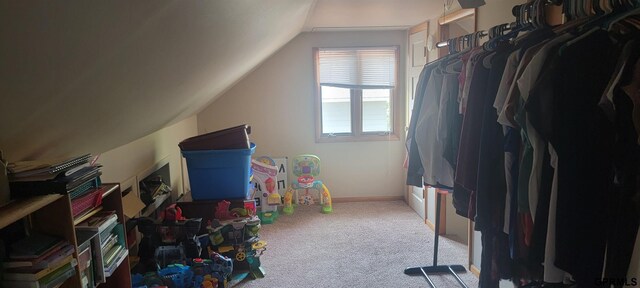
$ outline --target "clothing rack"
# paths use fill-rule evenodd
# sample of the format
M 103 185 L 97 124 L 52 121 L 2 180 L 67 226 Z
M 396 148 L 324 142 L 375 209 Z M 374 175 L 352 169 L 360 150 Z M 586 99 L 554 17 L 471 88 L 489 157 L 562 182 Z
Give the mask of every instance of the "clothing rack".
M 475 39 L 483 38 L 488 36 L 493 37 L 493 33 L 489 30 L 483 30 L 476 32 L 465 35 L 436 43 L 436 47 L 439 48 L 450 46 L 450 44 L 461 43 L 473 43 Z M 508 23 L 496 26 L 491 29 L 501 29 L 499 33 L 501 33 L 515 29 L 519 25 L 515 22 L 511 22 L 513 23 Z M 474 47 L 472 44 L 468 46 Z
M 591 18 L 590 17 L 593 17 L 593 19 L 584 19 L 589 21 L 576 21 L 576 23 L 567 23 L 568 25 L 558 27 L 559 29 L 554 29 L 559 31 L 553 31 L 554 33 L 562 31 L 561 33 L 566 33 L 561 30 L 580 27 L 581 35 L 569 35 L 575 38 L 568 37 L 564 39 L 559 38 L 561 41 L 558 41 L 555 45 L 562 44 L 562 45 L 568 44 L 569 47 L 571 44 L 579 43 L 579 41 L 586 41 L 584 37 L 586 35 L 588 37 L 588 33 L 595 31 L 593 28 L 604 28 L 603 25 L 607 25 L 607 28 L 610 28 L 606 30 L 610 30 L 611 25 L 619 23 L 619 21 L 624 21 L 626 17 L 635 17 L 633 19 L 629 19 L 629 22 L 620 24 L 621 26 L 620 28 L 625 28 L 620 30 L 626 31 L 627 29 L 635 29 L 636 32 L 638 28 L 637 26 L 638 15 L 640 15 L 640 1 L 637 0 L 621 0 L 616 2 L 617 4 L 613 5 L 613 8 L 601 5 L 597 7 L 591 7 L 593 10 L 590 12 L 589 7 L 584 7 L 582 5 L 579 5 L 582 0 L 577 0 L 566 5 L 563 6 L 563 11 L 570 11 L 570 13 L 565 13 L 564 17 L 567 17 L 567 19 Z M 460 265 L 438 265 L 437 256 L 438 255 L 438 239 L 439 239 L 441 194 L 446 193 L 445 190 L 437 191 L 437 201 L 436 201 L 436 219 L 435 220 L 434 254 L 433 254 L 433 265 L 431 266 L 410 267 L 405 269 L 404 272 L 406 275 L 416 275 L 424 276 L 431 287 L 436 287 L 436 286 L 430 277 L 430 274 L 435 274 L 435 273 L 453 275 L 456 280 L 461 286 L 466 288 L 468 286 L 464 284 L 456 272 L 462 272 L 465 271 L 465 267 Z M 548 27 L 548 26 L 544 26 L 546 23 L 543 23 L 544 17 L 541 17 L 541 15 L 544 16 L 542 11 L 545 10 L 540 8 L 544 8 L 544 6 L 541 2 L 545 0 L 539 0 L 535 3 L 535 0 L 533 4 L 529 5 L 529 3 L 514 7 L 513 11 L 516 16 L 516 22 L 502 25 L 509 25 L 511 31 L 505 37 L 501 37 L 501 33 L 498 33 L 497 37 L 499 37 L 498 41 L 491 41 L 491 43 L 504 43 L 504 42 L 497 42 L 502 40 L 507 40 L 510 39 L 520 31 L 533 28 L 533 30 L 540 27 Z M 569 252 L 565 252 L 565 255 L 569 256 L 562 256 L 568 259 L 572 258 L 570 256 L 575 255 L 575 253 L 569 253 L 569 252 L 582 251 L 587 251 L 587 249 L 583 249 L 587 247 L 591 248 L 591 244 L 598 244 L 602 248 L 602 254 L 599 254 L 594 252 L 590 252 L 591 254 L 588 255 L 604 255 L 605 248 L 609 249 L 610 248 L 620 249 L 620 251 L 629 248 L 627 244 L 631 244 L 631 247 L 633 247 L 632 243 L 636 233 L 633 233 L 628 237 L 629 239 L 625 239 L 630 241 L 624 245 L 621 246 L 625 246 L 625 248 L 620 248 L 614 245 L 608 246 L 607 245 L 611 245 L 610 243 L 606 243 L 607 245 L 600 245 L 606 242 L 605 239 L 602 238 L 594 240 L 592 242 L 586 242 L 586 244 L 581 243 L 578 248 L 571 247 L 572 249 L 568 250 Z M 575 282 L 582 286 L 580 283 L 589 284 L 592 285 L 593 280 L 586 276 L 597 275 L 596 273 L 591 273 L 591 270 L 602 270 L 602 269 L 594 269 L 592 267 L 601 268 L 595 265 L 591 265 L 591 263 L 586 263 L 586 264 L 579 263 L 580 261 L 575 261 L 575 260 L 567 261 L 568 264 L 563 264 L 566 265 L 575 264 L 583 265 L 584 267 L 579 268 L 583 270 L 576 270 L 576 271 L 588 271 L 589 273 L 579 272 L 574 274 L 574 277 L 576 277 L 576 281 L 582 281 L 582 282 Z M 590 45 L 598 44 L 606 41 L 600 41 L 601 39 L 607 39 L 607 34 L 604 33 L 609 33 L 608 37 L 611 37 L 611 40 L 619 40 L 619 39 L 613 39 L 614 34 L 610 33 L 611 31 L 602 31 L 605 28 L 598 32 L 603 32 L 601 34 L 591 34 L 593 37 L 589 39 L 589 42 L 584 42 L 581 44 L 586 45 L 584 47 L 589 47 Z M 612 277 L 608 275 L 615 275 L 618 271 L 626 271 L 627 269 L 619 269 L 612 268 L 612 271 L 606 271 L 609 270 L 609 267 L 614 267 L 610 265 L 609 259 L 618 259 L 617 255 L 609 258 L 609 255 L 606 258 L 600 259 L 598 261 L 602 261 L 604 259 L 606 261 L 605 263 L 597 263 L 599 266 L 601 264 L 608 269 L 604 271 L 606 274 L 602 274 L 602 277 Z M 509 254 L 510 251 L 508 249 L 514 249 L 515 246 L 517 248 L 517 246 L 511 243 L 512 240 L 505 238 L 508 236 L 503 235 L 502 240 L 499 240 L 503 242 L 494 242 L 494 243 L 505 243 L 509 242 L 508 245 L 501 245 L 500 248 L 505 248 L 506 246 L 508 249 L 501 249 L 503 256 Z M 522 45 L 524 47 L 532 47 L 531 44 L 535 45 L 541 40 L 543 35 L 541 35 L 543 33 L 537 34 L 531 33 L 530 35 L 526 35 L 532 37 L 527 39 L 526 37 L 525 40 L 528 40 L 528 43 Z M 451 46 L 456 45 L 456 43 L 465 41 L 461 41 L 464 40 L 465 36 L 439 43 L 436 46 L 439 48 L 445 47 L 451 45 Z M 495 228 L 490 226 L 483 226 L 487 228 L 481 229 L 490 232 L 487 234 L 483 234 L 483 241 L 494 241 L 499 238 L 496 235 L 491 235 L 492 231 L 491 230 Z M 490 266 L 485 267 L 487 271 L 482 271 L 485 272 L 480 278 L 481 284 L 483 283 L 483 278 L 487 278 L 485 281 L 498 281 L 494 274 L 493 276 L 487 276 L 492 274 L 487 272 L 492 272 Z M 534 285 L 559 286 L 563 284 L 557 284 L 557 283 L 562 283 L 562 279 L 557 280 L 551 280 L 549 283 L 532 282 L 527 286 L 533 287 Z M 466 35 L 466 38 L 470 39 L 472 36 L 470 35 L 476 36 L 476 39 L 482 36 L 486 36 L 489 35 L 490 37 L 495 27 L 488 31 L 480 31 L 473 34 Z M 545 202 L 548 202 L 547 205 L 552 205 L 548 203 L 553 203 L 548 201 L 554 201 L 548 199 L 551 199 L 551 197 L 557 197 L 557 196 L 549 196 L 552 195 L 550 191 L 553 190 L 550 187 L 554 185 L 551 185 L 552 180 L 550 179 L 551 177 L 547 177 L 548 187 L 546 189 L 548 194 Z M 569 57 L 559 59 L 576 59 L 581 60 L 582 63 L 587 63 L 584 61 L 586 58 L 593 59 L 593 56 L 596 56 L 598 54 L 596 53 L 587 54 L 589 57 L 584 57 L 585 56 L 570 58 Z M 629 47 L 629 51 L 639 51 L 637 49 L 637 43 L 627 42 L 625 45 L 634 45 L 634 46 L 624 46 L 625 50 Z M 580 85 L 581 83 L 579 83 L 582 79 L 574 77 L 574 78 L 562 76 L 562 79 L 569 79 L 569 81 L 575 82 L 576 85 Z M 624 75 L 622 73 L 632 73 L 628 71 L 624 72 L 624 70 L 616 70 L 619 71 L 615 73 L 606 73 L 607 75 L 618 75 L 615 79 L 619 79 L 620 75 Z M 501 145 L 492 145 L 499 148 L 492 152 L 496 152 L 496 153 L 508 152 L 505 150 L 505 151 L 500 150 L 502 149 Z M 511 202 L 511 212 L 516 212 L 514 207 L 517 207 L 518 202 Z M 495 127 L 495 123 L 493 127 L 490 127 L 493 132 L 498 132 L 493 134 L 498 135 L 500 131 L 499 128 Z M 570 237 L 566 234 L 562 235 L 565 239 L 564 240 L 572 240 L 572 236 L 574 240 L 576 237 L 573 234 Z M 634 143 L 636 139 L 637 135 L 632 135 L 633 133 L 628 134 L 636 137 L 629 137 L 632 141 L 629 142 L 628 143 L 633 143 L 635 146 L 637 143 Z M 484 161 L 486 165 L 483 166 L 486 167 L 491 164 L 489 160 L 493 160 L 494 158 L 488 158 Z M 553 182 L 557 181 L 557 167 L 549 168 L 549 169 L 556 169 L 554 172 L 556 173 L 553 177 L 556 177 L 556 178 L 553 178 Z M 598 206 L 599 203 L 591 202 L 585 204 L 591 205 L 590 208 Z M 624 217 L 620 213 L 626 213 L 626 212 L 616 211 L 615 215 L 616 217 Z M 562 74 L 575 74 L 575 73 L 565 73 L 570 72 L 570 70 L 559 70 Z M 593 89 L 596 92 L 589 96 L 601 97 L 598 94 L 600 91 Z M 571 208 L 571 203 L 566 203 L 566 201 L 562 207 L 565 208 Z M 441 59 L 450 59 L 457 57 L 456 55 L 451 55 Z M 553 231 L 554 227 L 550 226 L 541 229 L 548 229 L 548 231 Z M 566 242 L 563 244 L 563 248 L 567 248 L 573 244 L 567 244 Z M 484 185 L 485 187 L 482 188 L 488 190 L 490 188 L 494 187 L 490 185 Z M 506 193 L 515 193 L 517 190 L 505 190 Z M 578 51 L 585 48 L 570 48 L 575 50 L 569 50 L 569 51 Z M 547 159 L 543 161 L 549 161 L 545 165 L 552 166 L 550 159 Z M 618 131 L 619 135 L 627 135 L 625 131 Z M 545 265 L 541 262 L 540 258 L 536 260 L 538 265 Z M 557 267 L 552 267 L 559 271 L 552 271 L 566 273 Z M 581 68 L 587 68 L 591 63 L 588 63 L 585 65 L 580 66 Z M 542 243 L 544 246 L 546 239 L 541 239 L 538 243 Z M 489 260 L 495 259 L 491 256 L 491 253 L 487 253 Z M 628 112 L 629 114 L 625 114 L 628 119 L 631 119 L 631 112 Z M 618 255 L 628 255 L 629 253 L 617 252 Z M 627 111 L 631 111 L 630 106 L 621 106 L 628 110 Z M 491 261 L 485 261 L 483 253 L 483 265 L 484 263 L 493 263 Z M 507 175 L 506 171 L 504 176 L 506 180 L 507 177 L 513 177 L 512 175 Z M 622 198 L 613 198 L 615 201 L 623 202 L 619 200 L 622 200 Z M 607 60 L 619 59 L 617 57 L 621 57 L 622 54 L 615 56 L 615 59 L 607 59 Z M 611 149 L 615 149 L 618 146 L 607 144 L 610 145 Z M 605 68 L 606 65 L 594 66 L 594 67 Z M 593 123 L 599 123 L 602 120 L 593 120 Z M 563 104 L 564 106 L 558 106 L 563 108 L 569 107 L 569 105 Z M 488 214 L 485 213 L 484 217 L 486 223 Z M 614 229 L 619 229 L 620 231 L 624 230 L 623 226 Z M 604 184 L 610 185 L 611 183 L 605 183 L 604 179 L 601 184 L 604 185 Z M 571 97 L 583 96 L 578 93 Z M 635 225 L 637 230 L 637 222 L 635 224 L 630 222 L 629 225 Z M 563 129 L 568 130 L 573 127 L 563 127 Z M 587 162 L 576 161 L 576 163 L 583 164 Z M 570 215 L 577 219 L 580 215 Z M 578 232 L 579 229 L 570 230 L 571 232 Z M 604 88 L 604 85 L 599 84 L 598 88 Z M 548 223 L 555 223 L 555 219 L 551 220 Z M 584 156 L 586 152 L 581 152 L 580 156 Z M 510 227 L 510 231 L 513 231 L 511 227 L 516 227 L 515 224 Z M 417 182 L 420 183 L 413 178 L 412 178 L 412 182 Z M 508 234 L 515 236 L 515 233 L 511 232 Z M 637 55 L 633 57 L 637 57 L 633 61 L 637 61 L 638 56 Z M 499 55 L 499 57 L 504 57 L 506 54 Z M 505 57 L 497 60 L 504 61 Z M 588 24 L 588 25 L 584 26 L 580 22 Z M 613 71 L 613 67 L 609 67 L 605 69 L 611 69 Z M 617 242 L 613 242 L 617 244 L 619 242 L 625 242 L 621 240 Z M 442 70 L 443 65 L 437 68 Z M 624 140 L 619 143 L 627 143 L 627 142 L 623 142 L 628 140 Z M 519 168 L 511 163 L 512 167 Z M 547 207 L 547 213 L 551 211 L 548 211 L 551 208 Z M 600 13 L 598 9 L 604 9 Z M 550 32 L 550 31 L 538 31 L 538 32 Z M 538 115 L 538 118 L 546 115 Z M 505 169 L 513 169 L 506 166 Z M 602 148 L 601 146 L 595 147 L 592 148 Z M 623 164 L 616 163 L 616 165 L 623 165 L 625 162 Z M 602 273 L 603 271 L 595 271 L 595 272 Z M 580 26 L 575 26 L 574 24 L 580 24 Z M 546 38 L 546 39 L 557 39 L 557 38 Z M 539 213 L 539 215 L 543 215 L 546 213 Z M 635 7 L 631 10 L 628 7 Z M 585 26 L 591 29 L 584 29 Z M 587 89 L 582 89 L 586 91 L 581 91 L 581 92 L 586 92 Z M 415 174 L 411 176 L 419 175 L 420 173 Z M 571 226 L 564 223 L 564 226 Z M 549 278 L 556 278 L 553 275 Z M 509 48 L 519 48 L 515 46 Z M 529 48 L 522 48 L 522 52 L 524 49 L 529 49 Z M 510 53 L 520 53 L 511 51 Z M 563 62 L 558 62 L 553 64 L 563 63 Z M 615 69 L 625 69 L 619 67 Z M 589 157 L 579 157 L 584 159 Z M 552 209 L 560 209 L 560 206 L 558 208 L 552 208 Z M 512 224 L 514 219 L 518 219 L 514 217 L 512 220 Z M 485 235 L 489 240 L 485 240 Z M 505 65 L 505 62 L 499 62 Z M 514 153 L 517 158 L 518 154 Z M 486 251 L 493 252 L 491 250 L 486 250 Z M 611 253 L 612 256 L 617 254 Z M 619 277 L 624 277 L 624 274 L 621 274 L 622 276 Z M 465 40 L 469 42 L 473 42 L 469 40 Z M 565 47 L 565 46 L 557 46 L 557 47 Z M 451 62 L 447 60 L 447 64 Z M 606 89 L 609 89 L 613 87 L 608 87 Z M 623 120 L 627 122 L 631 120 Z M 591 210 L 591 211 L 599 211 L 599 210 Z M 537 223 L 545 223 L 545 222 L 537 222 Z M 568 243 L 576 242 L 576 241 L 568 242 Z M 512 254 L 514 250 L 510 250 Z M 598 257 L 590 257 L 594 259 Z M 480 224 L 479 227 L 484 227 Z M 622 265 L 627 265 L 628 268 L 628 263 Z M 565 41 L 568 39 L 572 41 Z M 556 123 L 549 123 L 549 124 L 556 124 Z M 576 183 L 580 181 L 573 181 Z M 624 260 L 626 262 L 631 260 Z M 609 44 L 613 45 L 614 42 Z M 620 2 L 624 2 L 622 5 Z M 606 17 L 600 17 L 600 16 L 606 16 Z M 630 28 L 632 24 L 633 28 Z M 621 41 L 619 43 L 625 43 Z M 635 63 L 635 62 L 629 62 L 629 63 Z M 624 104 L 624 105 L 630 105 L 630 104 Z M 480 143 L 486 143 L 481 141 Z M 556 189 L 554 193 L 557 193 Z M 477 218 L 479 221 L 481 218 Z M 621 225 L 627 225 L 622 223 Z M 512 257 L 511 255 L 506 257 Z M 550 273 L 550 274 L 556 274 L 556 273 Z M 594 1 L 599 1 L 599 0 L 594 0 Z M 562 44 L 562 42 L 567 42 Z M 554 79 L 549 77 L 549 79 Z M 487 120 L 483 118 L 482 120 Z M 627 210 L 628 207 L 625 206 Z M 553 216 L 554 218 L 558 216 Z M 480 231 L 484 233 L 485 231 Z M 615 261 L 610 263 L 615 263 Z M 537 286 L 537 287 L 542 287 L 542 286 Z M 585 120 L 587 117 L 584 117 Z M 545 155 L 548 158 L 548 155 Z M 615 161 L 610 162 L 614 163 Z M 543 190 L 538 187 L 540 190 Z M 469 243 L 470 246 L 472 243 Z M 617 7 L 615 5 L 619 5 Z M 575 9 L 573 11 L 571 9 Z M 616 48 L 620 48 L 621 46 Z M 628 55 L 626 57 L 630 57 Z M 515 75 L 515 71 L 513 73 Z M 511 201 L 513 201 L 513 197 Z M 492 34 L 496 35 L 495 33 Z M 596 251 L 599 252 L 600 250 Z M 555 105 L 553 106 L 555 108 Z M 523 139 L 520 139 L 522 141 Z M 613 144 L 613 142 L 610 143 Z M 491 279 L 488 278 L 491 277 Z
M 441 48 L 449 46 L 450 52 L 459 52 L 465 49 L 478 46 L 480 38 L 489 36 L 492 39 L 502 36 L 509 31 L 514 32 L 519 31 L 525 27 L 533 27 L 537 28 L 547 26 L 544 10 L 544 6 L 548 4 L 559 5 L 561 0 L 536 0 L 531 2 L 514 6 L 512 12 L 516 18 L 516 22 L 502 24 L 493 27 L 488 30 L 484 30 L 436 43 L 436 48 Z M 457 273 L 466 272 L 465 266 L 459 265 L 438 265 L 438 245 L 440 225 L 441 197 L 445 190 L 437 190 L 435 227 L 433 261 L 433 265 L 429 266 L 422 266 L 406 268 L 403 272 L 407 275 L 414 276 L 422 275 L 431 287 L 437 287 L 429 276 L 431 274 L 450 274 L 454 277 L 461 287 L 468 288 Z
M 487 30 L 483 30 L 458 37 L 436 43 L 436 48 L 442 48 L 452 46 L 458 52 L 467 48 L 471 48 L 478 45 L 478 39 L 489 36 L 490 39 L 504 35 L 505 32 L 512 31 L 526 26 L 541 27 L 547 26 L 544 11 L 544 6 L 549 5 L 559 5 L 563 2 L 560 0 L 536 0 L 525 4 L 517 5 L 512 8 L 512 14 L 516 17 L 516 21 L 495 26 Z
M 435 230 L 434 243 L 433 264 L 432 266 L 412 267 L 404 269 L 404 273 L 411 276 L 420 275 L 424 276 L 428 283 L 435 288 L 436 286 L 428 275 L 431 274 L 438 274 L 447 273 L 452 275 L 463 288 L 469 288 L 460 278 L 457 273 L 466 272 L 466 269 L 461 265 L 437 265 L 438 257 L 438 244 L 440 225 L 441 197 L 442 191 L 438 189 L 437 193 L 436 208 Z

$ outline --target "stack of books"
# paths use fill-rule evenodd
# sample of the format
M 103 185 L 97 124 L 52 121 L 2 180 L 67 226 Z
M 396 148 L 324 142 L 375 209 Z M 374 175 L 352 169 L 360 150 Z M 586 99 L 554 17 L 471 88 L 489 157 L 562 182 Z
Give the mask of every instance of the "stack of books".
M 92 231 L 97 232 L 98 236 L 92 239 L 93 262 L 95 275 L 94 280 L 96 285 L 105 281 L 107 277 L 111 276 L 117 268 L 126 258 L 129 253 L 125 243 L 124 228 L 122 224 L 118 223 L 118 218 L 115 211 L 100 211 L 83 222 L 76 225 L 76 230 L 81 231 Z
M 77 262 L 73 255 L 74 251 L 74 246 L 64 239 L 42 234 L 33 234 L 28 237 L 14 243 L 10 247 L 9 258 L 2 263 L 3 267 L 2 276 L 3 274 L 2 287 L 14 287 L 19 288 L 23 287 L 42 288 L 55 287 L 59 286 L 75 274 Z
M 80 275 L 81 283 L 81 287 L 86 288 L 94 288 L 96 284 L 94 280 L 95 276 L 94 268 L 91 245 L 91 239 L 97 237 L 98 233 L 93 231 L 88 231 L 76 230 L 76 238 L 78 246 L 78 268 Z
M 100 184 L 99 178 L 101 174 L 100 165 L 96 165 L 91 160 L 92 156 L 88 154 L 76 157 L 45 160 L 29 161 L 24 161 L 9 163 L 7 167 L 9 174 L 11 197 L 12 199 L 28 197 L 46 194 L 71 194 L 72 198 L 75 198 L 85 194 L 93 188 L 97 188 Z

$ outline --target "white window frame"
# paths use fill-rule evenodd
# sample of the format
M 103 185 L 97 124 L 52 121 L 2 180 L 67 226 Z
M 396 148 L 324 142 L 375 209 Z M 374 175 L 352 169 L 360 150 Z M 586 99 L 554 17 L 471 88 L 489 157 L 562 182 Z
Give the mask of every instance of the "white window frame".
M 362 113 L 363 104 L 362 101 L 362 88 L 350 88 L 351 100 L 351 133 L 338 133 L 334 134 L 322 133 L 322 103 L 321 86 L 319 80 L 319 50 L 323 48 L 313 48 L 314 65 L 315 97 L 315 132 L 316 143 L 347 142 L 372 141 L 396 141 L 400 140 L 400 117 L 402 104 L 402 100 L 398 93 L 399 84 L 398 75 L 400 68 L 400 61 L 399 56 L 400 47 L 396 45 L 391 46 L 359 47 L 352 47 L 330 48 L 334 49 L 354 50 L 366 48 L 387 48 L 395 50 L 396 69 L 395 74 L 395 86 L 390 89 L 390 119 L 391 123 L 389 132 L 363 132 Z

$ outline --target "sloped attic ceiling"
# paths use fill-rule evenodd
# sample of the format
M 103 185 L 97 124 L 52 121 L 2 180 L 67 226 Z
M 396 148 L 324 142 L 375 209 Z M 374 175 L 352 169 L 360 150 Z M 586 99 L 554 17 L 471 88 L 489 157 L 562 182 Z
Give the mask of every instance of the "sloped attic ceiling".
M 0 146 L 11 161 L 72 154 L 78 151 L 101 152 L 117 147 L 193 115 L 213 101 L 219 94 L 299 33 L 312 6 L 314 0 L 284 0 L 270 1 L 236 0 L 194 1 L 125 0 L 105 1 L 19 1 L 1 0 L 0 6 Z
M 0 147 L 11 161 L 53 156 L 66 156 L 87 152 L 100 153 L 128 143 L 195 114 L 209 105 L 223 92 L 302 31 L 369 29 L 403 29 L 443 14 L 442 4 L 456 2 L 452 0 L 217 0 L 195 1 L 163 0 L 110 0 L 26 1 L 0 0 Z

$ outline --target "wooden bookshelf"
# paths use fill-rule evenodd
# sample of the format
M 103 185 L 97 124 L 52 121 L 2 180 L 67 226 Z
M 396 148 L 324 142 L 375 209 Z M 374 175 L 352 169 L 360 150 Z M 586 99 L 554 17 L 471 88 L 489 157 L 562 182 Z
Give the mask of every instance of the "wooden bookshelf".
M 30 230 L 63 238 L 76 247 L 76 251 L 73 255 L 77 260 L 78 254 L 78 244 L 76 238 L 75 226 L 94 213 L 89 213 L 76 219 L 72 216 L 71 200 L 69 195 L 50 194 L 48 195 L 19 199 L 0 207 L 0 230 L 15 222 L 26 219 L 25 223 Z M 103 195 L 102 204 L 91 212 L 96 212 L 100 210 L 114 210 L 118 216 L 119 222 L 124 225 L 124 218 L 121 193 L 118 184 L 102 184 L 106 189 Z M 107 278 L 107 283 L 102 283 L 97 287 L 116 287 L 131 288 L 131 281 L 129 260 L 127 256 L 109 278 Z M 76 266 L 76 275 L 64 282 L 61 287 L 77 288 L 82 286 L 78 266 Z
M 5 205 L 0 207 L 0 228 L 1 229 L 29 215 L 65 196 L 56 194 L 47 195 L 15 200 Z
M 141 217 L 150 217 L 157 209 L 161 207 L 163 203 L 169 199 L 171 195 L 169 193 L 157 196 L 153 203 L 149 204 L 149 206 L 145 207 L 141 213 Z
M 79 224 L 94 215 L 101 211 L 103 209 L 100 205 L 100 207 L 97 207 L 91 210 L 85 214 L 80 215 L 76 218 L 74 220 L 74 226 Z
M 100 207 L 104 210 L 114 210 L 118 218 L 118 223 L 122 223 L 124 231 L 126 231 L 125 219 L 123 210 L 122 193 L 118 184 L 103 184 L 102 186 L 106 188 L 106 190 L 103 194 L 102 203 Z M 123 259 L 121 264 L 116 268 L 110 276 L 105 279 L 108 281 L 97 286 L 100 288 L 107 287 L 127 288 L 131 288 L 131 278 L 130 271 L 129 258 L 128 256 Z M 125 244 L 126 242 L 126 236 L 125 238 Z
M 102 198 L 106 198 L 108 196 L 112 193 L 116 191 L 119 191 L 119 186 L 114 184 L 106 184 L 102 186 L 105 187 L 106 187 L 106 191 L 103 193 Z

